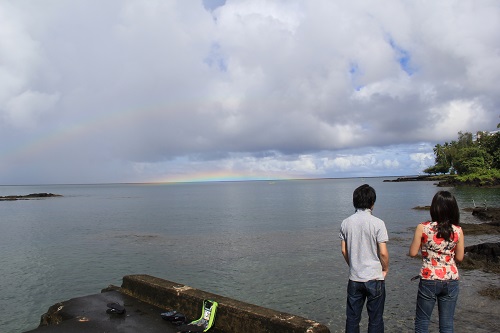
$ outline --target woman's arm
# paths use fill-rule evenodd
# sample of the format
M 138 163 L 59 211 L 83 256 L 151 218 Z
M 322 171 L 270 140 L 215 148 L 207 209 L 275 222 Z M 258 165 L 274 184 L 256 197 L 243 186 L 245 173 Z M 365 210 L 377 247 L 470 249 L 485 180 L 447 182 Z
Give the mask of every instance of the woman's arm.
M 461 227 L 459 233 L 459 238 L 455 251 L 455 261 L 457 262 L 461 262 L 464 258 L 464 235 L 462 230 Z
M 424 225 L 420 224 L 416 227 L 413 240 L 410 246 L 409 252 L 409 256 L 413 257 L 417 256 L 418 253 L 421 247 L 421 241 L 423 229 L 423 226 Z

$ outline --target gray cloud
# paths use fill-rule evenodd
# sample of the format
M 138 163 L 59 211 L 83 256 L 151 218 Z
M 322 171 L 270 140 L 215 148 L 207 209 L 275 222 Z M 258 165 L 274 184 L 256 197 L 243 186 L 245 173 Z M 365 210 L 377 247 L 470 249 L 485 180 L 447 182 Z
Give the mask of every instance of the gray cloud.
M 286 175 L 301 177 L 328 177 L 415 174 L 432 162 L 433 144 L 455 139 L 458 131 L 493 130 L 499 121 L 499 9 L 495 1 L 409 2 L 394 0 L 383 6 L 359 2 L 303 1 L 107 1 L 37 2 L 20 0 L 15 2 L 0 1 L 0 183 L 142 181 L 189 178 L 190 174 L 217 172 L 255 176 Z

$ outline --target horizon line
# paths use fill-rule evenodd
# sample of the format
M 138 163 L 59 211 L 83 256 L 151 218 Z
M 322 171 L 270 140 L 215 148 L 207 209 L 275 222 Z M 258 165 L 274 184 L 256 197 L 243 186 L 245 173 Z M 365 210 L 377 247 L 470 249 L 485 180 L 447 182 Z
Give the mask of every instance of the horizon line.
M 308 181 L 344 179 L 369 178 L 399 177 L 408 177 L 425 176 L 427 175 L 396 175 L 374 176 L 362 176 L 340 177 L 329 177 L 307 178 L 280 178 L 272 179 L 274 178 L 264 179 L 231 179 L 207 180 L 163 181 L 139 182 L 111 182 L 89 183 L 56 183 L 34 184 L 0 184 L 0 187 L 7 186 L 41 186 L 86 185 L 151 185 L 174 184 L 183 184 L 206 183 L 219 183 L 242 182 L 267 182 L 300 181 Z

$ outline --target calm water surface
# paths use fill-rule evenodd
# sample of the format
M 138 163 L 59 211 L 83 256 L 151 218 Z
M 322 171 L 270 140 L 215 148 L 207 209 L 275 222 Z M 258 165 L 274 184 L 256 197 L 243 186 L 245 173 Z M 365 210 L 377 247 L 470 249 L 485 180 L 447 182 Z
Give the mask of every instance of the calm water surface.
M 343 219 L 353 213 L 352 192 L 359 184 L 368 183 L 378 191 L 374 214 L 386 222 L 390 238 L 391 269 L 387 281 L 386 324 L 388 332 L 412 332 L 417 283 L 410 283 L 410 278 L 418 273 L 419 261 L 406 256 L 415 225 L 428 218 L 428 212 L 411 209 L 419 205 L 428 205 L 437 189 L 431 182 L 388 183 L 381 178 L 303 181 L 197 183 L 150 185 L 145 184 L 30 186 L 0 186 L 0 196 L 47 192 L 62 194 L 60 198 L 0 202 L 0 268 L 2 283 L 0 294 L 0 332 L 21 332 L 36 328 L 41 315 L 53 304 L 75 297 L 98 293 L 109 284 L 120 285 L 122 276 L 130 274 L 148 274 L 247 302 L 307 317 L 324 323 L 334 332 L 343 332 L 347 267 L 340 252 L 338 230 Z M 499 327 L 500 303 L 477 295 L 477 289 L 489 285 L 500 285 L 499 277 L 478 271 L 462 272 L 461 293 L 456 323 L 458 332 L 493 332 Z M 492 206 L 500 206 L 500 189 L 450 189 L 455 194 L 462 209 L 485 201 Z M 488 241 L 499 241 L 497 236 L 466 237 L 466 245 Z M 469 213 L 462 212 L 462 222 L 478 223 Z M 366 329 L 366 313 L 362 323 Z

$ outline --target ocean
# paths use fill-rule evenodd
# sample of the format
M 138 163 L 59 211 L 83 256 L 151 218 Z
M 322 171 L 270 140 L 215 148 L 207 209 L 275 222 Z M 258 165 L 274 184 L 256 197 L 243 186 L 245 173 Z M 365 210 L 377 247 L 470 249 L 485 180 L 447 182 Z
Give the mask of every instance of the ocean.
M 378 193 L 373 214 L 385 221 L 389 234 L 390 270 L 386 281 L 387 295 L 385 318 L 387 332 L 412 332 L 417 285 L 409 279 L 419 273 L 420 261 L 406 256 L 416 224 L 429 218 L 429 211 L 411 209 L 416 206 L 429 205 L 435 192 L 439 190 L 432 182 L 385 182 L 386 178 L 376 178 L 152 184 L 128 184 L 0 186 L 0 196 L 47 192 L 63 196 L 50 198 L 0 202 L 0 267 L 2 286 L 0 293 L 0 333 L 23 332 L 37 327 L 41 316 L 52 304 L 72 298 L 96 293 L 111 284 L 120 286 L 123 275 L 148 274 L 242 301 L 309 318 L 327 325 L 332 332 L 343 332 L 348 268 L 341 254 L 338 233 L 341 221 L 355 211 L 352 205 L 352 191 L 359 185 L 369 183 Z M 493 332 L 499 328 L 500 302 L 479 295 L 478 290 L 486 286 L 500 286 L 500 276 L 480 271 L 461 270 L 461 290 L 455 323 L 457 332 Z M 455 194 L 461 209 L 486 203 L 492 207 L 500 204 L 500 189 L 445 188 Z M 491 235 L 469 237 L 465 235 L 466 245 L 499 240 L 499 236 Z M 462 223 L 479 223 L 470 213 L 461 211 Z M 363 314 L 362 329 L 366 331 L 367 315 Z M 435 328 L 437 320 L 437 307 L 432 321 Z

